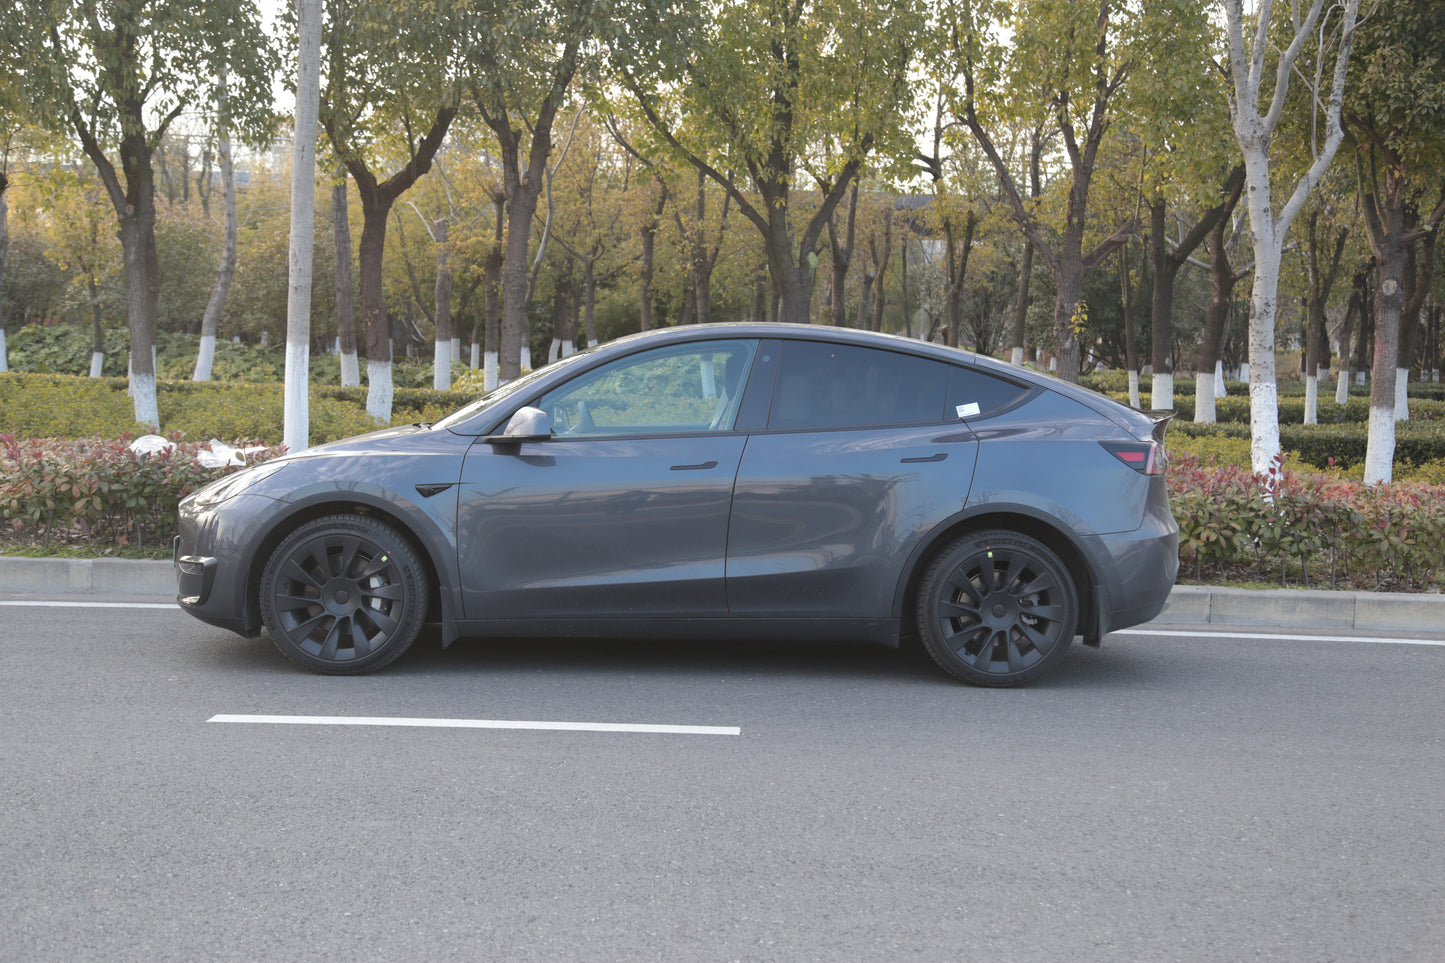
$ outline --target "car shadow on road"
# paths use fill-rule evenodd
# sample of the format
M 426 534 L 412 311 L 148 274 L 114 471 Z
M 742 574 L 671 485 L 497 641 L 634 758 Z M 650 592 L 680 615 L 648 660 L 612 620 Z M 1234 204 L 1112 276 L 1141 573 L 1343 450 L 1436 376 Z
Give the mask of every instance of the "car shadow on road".
M 943 673 L 916 640 L 907 640 L 898 648 L 862 643 L 788 639 L 756 640 L 517 638 L 460 639 L 443 649 L 438 627 L 429 624 L 406 654 L 376 674 L 381 677 L 464 676 L 473 675 L 532 677 L 550 672 L 604 679 L 618 677 L 676 679 L 691 677 L 701 680 L 741 677 L 882 682 L 934 688 L 972 688 Z M 1158 659 L 1138 658 L 1138 651 L 1106 646 L 1100 651 L 1075 644 L 1055 670 L 1023 688 L 1030 691 L 1155 686 L 1173 676 Z M 272 676 L 311 675 L 280 656 L 267 634 L 246 641 L 222 634 L 220 646 L 213 639 L 195 649 L 198 658 L 223 671 Z

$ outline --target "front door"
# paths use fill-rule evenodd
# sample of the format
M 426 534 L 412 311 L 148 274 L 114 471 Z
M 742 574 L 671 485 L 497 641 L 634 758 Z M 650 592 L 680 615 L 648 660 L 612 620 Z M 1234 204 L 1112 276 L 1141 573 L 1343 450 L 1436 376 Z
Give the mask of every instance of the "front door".
M 554 438 L 513 446 L 473 445 L 463 466 L 457 532 L 466 619 L 681 617 L 722 616 L 727 612 L 724 572 L 732 489 L 747 436 L 731 431 L 756 342 L 735 339 L 651 349 L 582 374 L 534 402 L 552 418 Z

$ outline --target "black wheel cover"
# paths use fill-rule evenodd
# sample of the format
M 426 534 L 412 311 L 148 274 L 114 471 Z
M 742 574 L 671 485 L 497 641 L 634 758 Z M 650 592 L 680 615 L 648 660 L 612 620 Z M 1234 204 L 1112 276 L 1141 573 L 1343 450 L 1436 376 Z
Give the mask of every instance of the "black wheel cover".
M 926 647 L 939 666 L 959 678 L 978 685 L 1014 686 L 1038 677 L 1060 659 L 1076 633 L 1078 616 L 1077 593 L 1071 575 L 1055 553 L 1033 538 L 1000 531 L 987 531 L 960 538 L 943 551 L 929 568 L 918 596 L 918 625 Z
M 354 674 L 375 670 L 398 658 L 414 640 L 425 617 L 427 586 L 423 568 L 410 544 L 388 525 L 360 516 L 336 516 L 311 521 L 285 539 L 268 560 L 260 585 L 263 619 L 281 653 L 306 668 L 330 674 Z

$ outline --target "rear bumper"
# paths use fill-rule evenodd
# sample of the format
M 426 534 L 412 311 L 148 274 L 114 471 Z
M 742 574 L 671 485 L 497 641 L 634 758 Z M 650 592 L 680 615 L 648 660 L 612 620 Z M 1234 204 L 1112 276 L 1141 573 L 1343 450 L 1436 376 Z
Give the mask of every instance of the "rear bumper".
M 1110 571 L 1101 578 L 1099 586 L 1099 636 L 1151 620 L 1162 611 L 1176 580 L 1179 567 L 1178 547 L 1179 537 L 1178 527 L 1168 503 L 1168 496 L 1161 479 L 1150 498 L 1143 524 L 1136 531 L 1098 536 L 1098 543 Z

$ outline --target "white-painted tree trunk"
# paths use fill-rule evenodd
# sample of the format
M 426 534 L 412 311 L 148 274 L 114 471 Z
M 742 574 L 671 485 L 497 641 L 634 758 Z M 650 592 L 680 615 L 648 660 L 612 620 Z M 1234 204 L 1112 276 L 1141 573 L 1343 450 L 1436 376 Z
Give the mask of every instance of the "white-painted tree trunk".
M 1209 424 L 1215 423 L 1217 419 L 1215 385 L 1216 375 L 1204 371 L 1196 372 L 1195 408 L 1194 423 Z
M 1254 472 L 1264 474 L 1271 468 L 1281 452 L 1278 417 L 1278 394 L 1275 358 L 1275 325 L 1278 276 L 1281 248 L 1277 243 L 1256 244 L 1254 286 L 1252 296 L 1248 352 L 1250 359 L 1249 393 L 1251 408 L 1251 467 Z
M 1303 423 L 1307 425 L 1318 424 L 1318 410 L 1319 380 L 1317 375 L 1308 375 L 1305 380 L 1305 397 Z
M 451 349 L 452 341 L 448 339 L 440 339 L 435 342 L 434 349 L 434 373 L 433 390 L 440 391 L 449 390 L 451 385 Z
M 1395 415 L 1395 421 L 1409 421 L 1408 379 L 1410 368 L 1396 368 Z
M 524 344 L 520 350 L 520 368 L 524 371 L 530 371 L 532 367 L 530 348 L 529 344 Z
M 341 386 L 357 386 L 361 384 L 358 356 L 354 351 L 347 353 L 340 353 L 339 358 L 341 381 Z
M 462 356 L 461 340 L 459 336 L 451 339 L 451 359 L 453 364 L 460 363 Z
M 1344 363 L 1342 358 L 1342 363 L 1337 377 L 1336 384 L 1335 400 L 1337 405 L 1345 405 L 1348 399 L 1350 372 L 1348 366 Z
M 381 425 L 389 422 L 393 396 L 392 365 L 391 361 L 373 361 L 368 359 L 367 371 L 368 383 L 367 408 L 368 414 Z
M 1152 375 L 1150 408 L 1165 410 L 1174 408 L 1174 376 L 1172 372 L 1156 372 Z
M 92 355 L 89 376 L 93 378 L 98 378 L 102 376 L 104 363 L 104 352 L 93 352 Z M 3 342 L 3 332 L 0 332 L 0 342 Z
M 1129 403 L 1133 408 L 1141 408 L 1141 400 L 1139 386 L 1139 372 L 1131 369 L 1128 373 L 1128 381 Z
M 298 17 L 297 91 L 291 158 L 291 179 L 288 292 L 283 421 L 283 443 L 288 451 L 297 452 L 309 447 L 309 353 L 314 234 L 316 139 L 319 113 L 321 0 L 296 0 Z
M 1022 366 L 1024 362 L 1024 348 L 1021 346 L 1015 346 L 1011 348 L 1010 363 L 1016 366 Z
M 489 392 L 498 388 L 499 356 L 497 351 L 490 350 L 485 352 L 484 361 L 484 390 Z
M 8 351 L 4 327 L 0 325 L 0 372 L 8 372 Z
M 1237 380 L 1247 383 L 1250 379 L 1250 369 L 1248 361 L 1240 363 L 1239 376 Z
M 1392 479 L 1393 455 L 1395 444 L 1395 422 L 1394 413 L 1388 409 L 1372 406 L 1369 417 L 1368 436 L 1375 444 L 1368 444 L 1364 469 L 1364 481 L 1369 484 L 1389 483 Z
M 197 361 L 193 374 L 193 380 L 204 382 L 211 380 L 214 360 L 216 340 L 215 335 L 207 335 L 203 334 L 200 339 Z
M 588 347 L 596 347 L 600 343 L 598 339 L 593 338 L 588 340 Z
M 1216 360 L 1213 379 L 1213 394 L 1216 399 L 1227 397 L 1227 390 L 1225 384 L 1225 377 L 1222 360 Z
M 154 419 L 137 417 L 137 421 L 154 432 L 159 430 L 156 378 L 154 374 L 135 374 L 129 378 L 130 388 L 136 412 L 157 412 Z
M 563 342 L 558 339 L 553 338 L 550 343 L 548 360 L 550 364 L 562 358 L 562 348 Z

